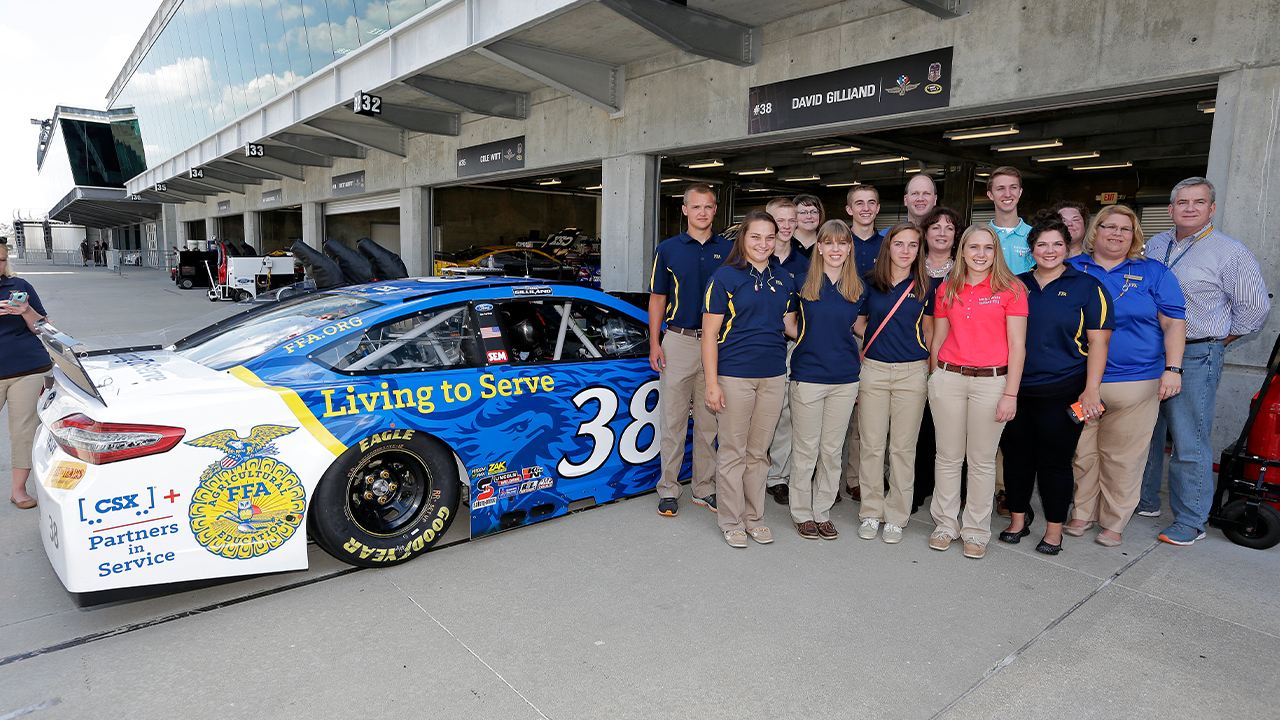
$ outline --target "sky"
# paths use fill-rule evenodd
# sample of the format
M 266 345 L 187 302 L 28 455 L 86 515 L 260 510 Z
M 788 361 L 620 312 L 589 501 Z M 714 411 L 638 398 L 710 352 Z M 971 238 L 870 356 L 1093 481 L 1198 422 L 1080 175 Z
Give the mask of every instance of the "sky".
M 105 111 L 107 93 L 160 4 L 159 0 L 0 0 L 0 68 L 4 68 L 0 89 L 0 168 L 0 222 L 12 222 L 14 210 L 27 209 L 37 215 L 46 214 L 36 190 L 36 152 L 39 130 L 30 120 L 50 118 L 57 104 Z

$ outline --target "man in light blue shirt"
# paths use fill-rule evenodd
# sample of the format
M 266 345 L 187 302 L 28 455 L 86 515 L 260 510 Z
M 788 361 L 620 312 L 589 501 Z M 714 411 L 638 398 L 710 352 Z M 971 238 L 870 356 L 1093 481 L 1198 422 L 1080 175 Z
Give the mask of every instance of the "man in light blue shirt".
M 998 233 L 1005 261 L 1009 268 L 1015 275 L 1030 271 L 1034 264 L 1027 240 L 1031 227 L 1018 216 L 1018 203 L 1022 195 L 1021 174 L 1017 167 L 1003 166 L 993 170 L 988 179 L 987 197 L 993 202 L 996 214 L 990 224 Z

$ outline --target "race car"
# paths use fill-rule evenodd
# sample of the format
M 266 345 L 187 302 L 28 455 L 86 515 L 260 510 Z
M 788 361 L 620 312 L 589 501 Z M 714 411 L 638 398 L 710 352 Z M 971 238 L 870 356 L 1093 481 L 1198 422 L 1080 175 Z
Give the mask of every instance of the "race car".
M 566 267 L 563 262 L 549 254 L 537 249 L 514 246 L 475 246 L 455 253 L 441 253 L 433 263 L 436 275 L 446 274 L 449 268 L 462 268 L 472 273 L 516 277 L 529 277 L 547 280 L 575 280 L 577 273 L 576 269 Z
M 47 555 L 63 584 L 78 600 L 122 588 L 306 568 L 306 535 L 336 558 L 358 566 L 392 565 L 413 559 L 437 543 L 461 513 L 475 537 L 563 515 L 570 510 L 646 492 L 658 481 L 658 381 L 648 362 L 648 329 L 642 309 L 605 293 L 575 284 L 531 284 L 528 280 L 423 278 L 338 288 L 264 304 L 166 347 L 90 352 L 46 322 L 39 331 L 56 364 L 53 386 L 39 400 L 40 423 L 33 452 Z

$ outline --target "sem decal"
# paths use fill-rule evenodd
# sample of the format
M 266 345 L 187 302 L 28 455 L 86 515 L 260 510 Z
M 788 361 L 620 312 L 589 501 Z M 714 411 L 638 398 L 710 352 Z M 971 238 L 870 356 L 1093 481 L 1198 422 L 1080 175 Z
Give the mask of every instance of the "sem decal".
M 277 425 L 261 425 L 253 428 L 247 438 L 241 438 L 235 430 L 222 430 L 185 443 L 192 446 L 220 449 L 226 456 L 206 468 L 193 495 L 189 511 L 190 526 L 197 542 L 211 553 L 230 559 L 250 559 L 267 553 L 279 547 L 293 535 L 305 517 L 305 491 L 296 473 L 287 465 L 270 456 L 279 454 L 272 441 L 298 429 Z

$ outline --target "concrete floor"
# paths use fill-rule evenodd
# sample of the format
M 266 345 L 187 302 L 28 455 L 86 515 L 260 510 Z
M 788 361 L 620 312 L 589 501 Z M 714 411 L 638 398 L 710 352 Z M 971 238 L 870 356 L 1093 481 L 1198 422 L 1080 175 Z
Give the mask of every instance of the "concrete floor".
M 1189 549 L 1158 543 L 1162 521 L 1135 517 L 1118 549 L 1071 537 L 1057 558 L 1036 554 L 1032 537 L 1015 547 L 994 542 L 981 562 L 927 549 L 929 513 L 917 513 L 897 547 L 856 538 L 856 503 L 842 502 L 832 515 L 843 537 L 831 543 L 794 535 L 781 505 L 767 507 L 778 542 L 737 551 L 723 544 L 711 513 L 686 502 L 675 519 L 656 516 L 653 495 L 647 495 L 484 539 L 445 547 L 398 568 L 351 572 L 312 545 L 311 569 L 89 610 L 74 608 L 40 548 L 40 514 L 0 507 L 0 718 L 194 718 L 355 717 L 408 713 L 429 718 L 882 717 L 921 718 L 1238 718 L 1273 717 L 1280 697 L 1280 550 L 1254 551 L 1230 544 L 1217 529 Z M 18 266 L 36 286 L 59 327 L 74 335 L 128 334 L 164 327 L 208 312 L 212 305 L 197 291 L 178 291 L 155 271 L 133 270 L 119 278 L 104 271 Z M 0 467 L 8 467 L 7 424 L 0 421 Z

